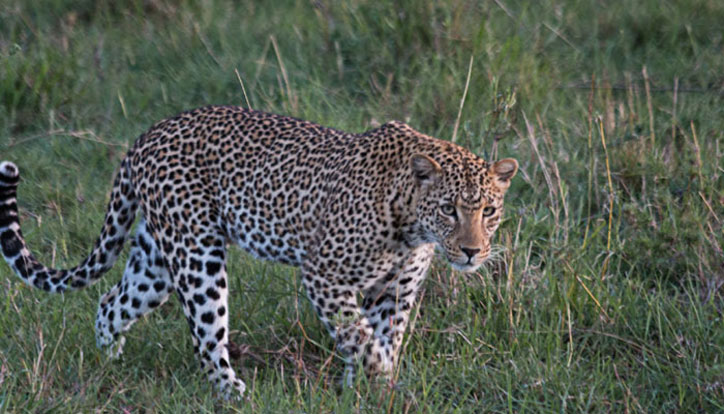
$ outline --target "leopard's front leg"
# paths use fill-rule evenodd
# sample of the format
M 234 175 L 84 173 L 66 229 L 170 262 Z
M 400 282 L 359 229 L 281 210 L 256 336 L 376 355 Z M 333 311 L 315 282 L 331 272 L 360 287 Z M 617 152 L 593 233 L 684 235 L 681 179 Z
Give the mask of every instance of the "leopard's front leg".
M 351 386 L 354 380 L 355 367 L 360 357 L 364 352 L 368 343 L 373 336 L 374 330 L 370 323 L 362 313 L 357 303 L 356 292 L 353 286 L 348 286 L 333 284 L 329 279 L 336 280 L 333 276 L 329 277 L 317 272 L 315 268 L 308 264 L 303 269 L 303 283 L 306 289 L 308 297 L 312 303 L 320 319 L 336 343 L 336 347 L 345 360 L 346 364 L 344 381 L 347 386 Z
M 368 259 L 369 267 L 376 270 L 364 277 L 359 277 L 355 267 L 340 266 L 332 258 L 309 257 L 302 268 L 303 282 L 309 298 L 321 320 L 336 342 L 336 347 L 346 360 L 345 380 L 348 386 L 353 382 L 356 364 L 361 361 L 367 374 L 381 374 L 390 378 L 397 359 L 404 332 L 408 323 L 410 311 L 433 255 L 434 249 L 433 245 L 424 245 L 400 255 L 388 254 L 386 258 L 396 258 L 397 260 Z M 362 309 L 357 303 L 357 292 L 365 293 Z
M 366 318 L 374 329 L 374 333 L 366 348 L 362 358 L 365 370 L 369 374 L 378 374 L 390 379 L 398 362 L 400 350 L 404 333 L 409 321 L 410 312 L 416 299 L 417 293 L 423 281 L 433 256 L 434 250 L 433 245 L 424 245 L 413 250 L 403 266 L 391 280 L 382 280 L 364 292 L 363 311 Z

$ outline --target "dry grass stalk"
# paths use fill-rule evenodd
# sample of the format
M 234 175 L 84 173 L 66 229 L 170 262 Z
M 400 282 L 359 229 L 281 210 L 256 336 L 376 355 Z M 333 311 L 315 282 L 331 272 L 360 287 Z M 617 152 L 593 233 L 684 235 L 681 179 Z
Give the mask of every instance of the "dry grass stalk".
M 607 246 L 607 250 L 610 251 L 611 247 L 612 216 L 613 209 L 614 195 L 615 195 L 613 186 L 612 181 L 609 158 L 607 149 L 606 140 L 603 124 L 599 119 L 599 128 L 604 152 L 608 186 L 609 188 L 609 220 L 608 227 Z
M 296 114 L 298 107 L 298 101 L 296 96 L 292 91 L 288 76 L 287 71 L 281 56 L 275 36 L 271 35 L 270 40 L 274 49 L 280 69 L 284 83 L 286 91 L 287 101 L 290 105 L 290 109 L 292 113 Z
M 587 243 L 590 226 L 590 222 L 592 203 L 593 180 L 594 160 L 594 156 L 592 140 L 593 130 L 593 107 L 594 95 L 596 88 L 596 81 L 595 74 L 592 74 L 591 79 L 590 91 L 588 99 L 588 146 L 589 164 L 588 171 L 587 194 L 587 207 L 586 222 L 583 239 L 582 248 L 585 249 Z
M 625 72 L 626 88 L 627 102 L 629 109 L 628 124 L 629 130 L 633 131 L 634 127 L 634 123 L 637 117 L 636 108 L 634 102 L 634 88 L 633 86 L 630 72 Z
M 601 272 L 601 280 L 604 279 L 609 261 L 611 257 L 610 253 L 611 249 L 612 226 L 613 216 L 613 207 L 615 195 L 612 180 L 609 157 L 607 148 L 603 122 L 599 118 L 598 122 L 604 153 L 607 176 L 609 191 L 609 214 L 608 221 L 607 244 L 607 249 L 608 255 L 604 261 Z
M 692 133 L 694 144 L 695 151 L 697 162 L 698 175 L 699 181 L 699 188 L 702 189 L 704 184 L 703 179 L 701 154 L 700 147 L 698 142 L 698 138 L 693 120 L 690 122 L 690 126 Z
M 647 105 L 649 117 L 650 133 L 651 145 L 653 149 L 656 140 L 655 137 L 654 126 L 653 105 L 651 95 L 650 84 L 646 66 L 643 66 L 642 73 L 644 78 L 646 95 L 647 99 Z
M 457 133 L 463 108 L 466 98 L 471 77 L 472 69 L 474 58 L 472 54 L 470 58 L 466 81 L 457 116 L 452 135 L 451 141 L 456 143 Z
M 676 133 L 676 115 L 678 99 L 678 93 L 679 81 L 678 77 L 674 77 L 674 82 L 673 94 L 672 111 L 671 134 L 672 143 L 674 141 Z
M 248 109 L 252 109 L 244 84 L 244 83 L 237 68 L 235 68 L 235 73 L 242 89 L 242 90 L 246 103 Z
M 552 136 L 549 129 L 545 127 L 539 114 L 536 114 L 536 118 L 539 126 L 543 132 L 544 137 L 546 142 L 551 161 L 552 177 L 554 176 L 560 199 L 560 205 L 562 206 L 564 215 L 564 222 L 562 227 L 563 233 L 564 244 L 567 244 L 569 231 L 569 213 L 568 206 L 566 202 L 566 194 L 564 190 L 559 169 L 558 164 L 555 160 L 557 158 L 554 152 Z M 556 212 L 556 216 L 560 213 Z
M 124 119 L 128 120 L 128 114 L 126 108 L 125 101 L 119 89 L 117 92 L 117 96 L 120 104 L 121 106 L 122 112 L 124 116 Z
M 554 214 L 555 224 L 555 232 L 557 235 L 560 226 L 559 219 L 559 212 L 558 201 L 555 195 L 556 193 L 556 187 L 554 184 L 545 162 L 539 150 L 536 139 L 534 126 L 529 122 L 524 111 L 523 116 L 527 129 L 528 135 L 527 135 L 532 147 L 541 167 L 548 189 L 548 193 L 551 209 Z
M 586 285 L 581 279 L 578 275 L 574 275 L 576 279 L 596 305 L 608 321 L 612 320 L 611 319 L 610 317 L 597 299 Z

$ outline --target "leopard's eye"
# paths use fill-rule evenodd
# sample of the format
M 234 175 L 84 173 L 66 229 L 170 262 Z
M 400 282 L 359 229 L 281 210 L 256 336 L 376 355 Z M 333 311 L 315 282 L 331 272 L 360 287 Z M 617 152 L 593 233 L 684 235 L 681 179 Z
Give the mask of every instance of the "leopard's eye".
M 440 208 L 441 212 L 446 215 L 452 217 L 456 217 L 456 209 L 454 205 L 450 204 L 444 204 L 440 206 Z
M 496 210 L 494 207 L 490 206 L 486 206 L 482 211 L 483 217 L 489 217 L 494 214 Z

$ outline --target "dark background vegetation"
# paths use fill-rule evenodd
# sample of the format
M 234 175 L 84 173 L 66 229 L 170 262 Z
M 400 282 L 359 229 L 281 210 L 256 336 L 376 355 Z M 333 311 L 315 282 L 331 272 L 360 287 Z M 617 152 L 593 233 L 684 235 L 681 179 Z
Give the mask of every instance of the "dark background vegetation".
M 47 263 L 68 268 L 84 257 L 99 230 L 113 173 L 129 144 L 152 123 L 186 109 L 209 104 L 237 104 L 305 119 L 359 133 L 390 119 L 399 119 L 428 134 L 455 140 L 485 158 L 517 157 L 522 168 L 507 197 L 506 219 L 495 238 L 501 252 L 486 270 L 472 276 L 454 272 L 440 259 L 430 273 L 394 389 L 362 379 L 350 390 L 336 386 L 343 365 L 331 355 L 333 346 L 305 300 L 295 269 L 256 261 L 235 249 L 230 261 L 232 340 L 245 346 L 236 366 L 249 387 L 246 403 L 220 402 L 196 366 L 185 320 L 175 299 L 130 330 L 123 360 L 110 362 L 95 346 L 93 323 L 98 298 L 123 274 L 119 264 L 101 282 L 81 292 L 54 297 L 24 286 L 3 263 L 0 267 L 0 409 L 11 412 L 368 412 L 724 412 L 724 331 L 722 289 L 724 282 L 724 3 L 715 0 L 571 1 L 335 1 L 7 0 L 0 3 L 0 158 L 13 160 L 21 167 L 20 212 L 28 244 Z

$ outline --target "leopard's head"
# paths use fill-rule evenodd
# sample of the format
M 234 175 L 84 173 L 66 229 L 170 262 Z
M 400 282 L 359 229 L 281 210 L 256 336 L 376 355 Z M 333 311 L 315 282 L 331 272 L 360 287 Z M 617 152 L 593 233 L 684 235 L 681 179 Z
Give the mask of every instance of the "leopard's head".
M 417 190 L 417 201 L 416 208 L 418 228 L 422 240 L 437 244 L 454 268 L 464 271 L 474 271 L 489 257 L 491 250 L 491 238 L 500 223 L 503 212 L 503 198 L 518 168 L 517 160 L 508 158 L 492 163 L 488 163 L 469 152 L 457 147 L 458 151 L 445 151 L 435 155 L 416 154 L 411 157 L 411 168 Z

